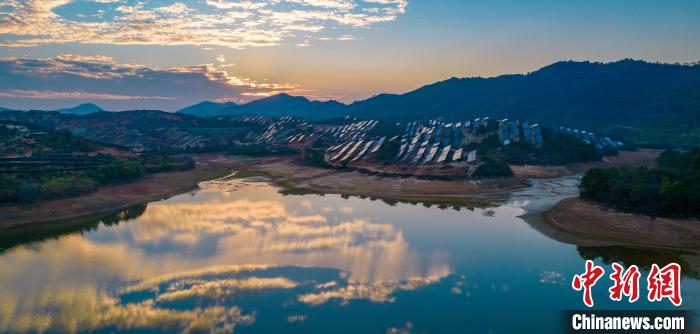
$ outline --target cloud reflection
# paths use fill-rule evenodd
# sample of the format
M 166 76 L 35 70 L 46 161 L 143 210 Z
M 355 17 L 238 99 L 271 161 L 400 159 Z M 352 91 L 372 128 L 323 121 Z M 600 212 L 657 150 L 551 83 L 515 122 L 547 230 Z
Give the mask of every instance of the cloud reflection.
M 348 220 L 331 215 L 319 215 L 323 210 L 314 201 L 296 204 L 269 187 L 244 188 L 228 195 L 212 189 L 151 204 L 138 219 L 89 234 L 85 237 L 74 235 L 42 243 L 37 249 L 19 247 L 0 258 L 0 291 L 5 291 L 0 299 L 0 331 L 42 331 L 48 329 L 68 332 L 115 328 L 120 329 L 140 328 L 187 332 L 202 328 L 229 328 L 254 322 L 255 310 L 243 310 L 234 305 L 239 291 L 263 291 L 282 289 L 295 291 L 298 301 L 311 305 L 319 305 L 334 300 L 344 303 L 357 299 L 391 303 L 397 290 L 411 290 L 436 282 L 451 273 L 445 254 L 423 253 L 411 247 L 399 229 L 392 225 L 376 223 L 358 216 Z M 334 269 L 336 276 L 316 278 L 314 269 Z M 300 271 L 306 275 L 301 280 L 298 276 Z

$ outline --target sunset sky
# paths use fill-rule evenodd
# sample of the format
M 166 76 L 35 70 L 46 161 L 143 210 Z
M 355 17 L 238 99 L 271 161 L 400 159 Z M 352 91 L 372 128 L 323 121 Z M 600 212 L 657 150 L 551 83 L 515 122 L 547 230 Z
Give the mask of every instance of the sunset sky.
M 306 96 L 313 99 L 335 99 L 350 102 L 384 92 L 401 93 L 450 77 L 489 76 L 511 73 L 526 73 L 559 60 L 611 61 L 626 58 L 665 62 L 691 62 L 700 60 L 700 1 L 590 0 L 583 1 L 359 0 L 171 0 L 149 1 L 125 0 L 0 0 L 0 107 L 25 109 L 54 109 L 91 101 L 109 110 L 146 108 L 172 111 L 203 100 L 243 102 L 280 92 Z

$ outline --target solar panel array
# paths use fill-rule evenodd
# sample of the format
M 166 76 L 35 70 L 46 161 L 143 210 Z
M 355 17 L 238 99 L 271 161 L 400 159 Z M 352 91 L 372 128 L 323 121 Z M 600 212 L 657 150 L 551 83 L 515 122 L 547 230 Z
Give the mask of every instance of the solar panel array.
M 597 149 L 602 150 L 607 147 L 616 149 L 625 146 L 623 142 L 614 140 L 608 137 L 597 136 L 595 133 L 588 131 L 576 129 L 561 127 L 555 129 L 555 131 L 572 136 L 588 144 L 594 145 Z
M 313 128 L 309 123 L 298 117 L 286 116 L 274 121 L 266 121 L 260 116 L 242 116 L 239 120 L 247 122 L 251 122 L 261 124 L 268 124 L 262 133 L 255 135 L 251 138 L 253 142 L 260 144 L 282 144 L 299 143 L 307 141 L 313 137 Z
M 326 152 L 331 154 L 330 161 L 335 162 L 349 161 L 353 162 L 365 159 L 378 152 L 383 145 L 387 142 L 386 136 L 370 138 L 368 140 L 368 133 L 380 122 L 375 120 L 367 120 L 350 123 L 346 125 L 329 127 L 318 135 L 338 143 L 326 149 Z
M 448 123 L 437 120 L 431 120 L 425 123 L 415 121 L 407 123 L 404 129 L 405 133 L 401 138 L 400 145 L 395 161 L 401 163 L 423 164 L 436 163 L 444 163 L 464 161 L 467 157 L 464 153 L 463 148 L 469 144 L 469 136 L 476 137 L 477 129 L 488 126 L 489 118 L 479 118 L 477 119 L 460 122 Z
M 521 122 L 517 120 L 501 119 L 503 120 L 499 120 L 499 137 L 502 145 L 505 146 L 515 142 L 523 141 L 535 146 L 540 146 L 543 144 L 543 140 L 541 130 L 538 124 L 530 125 L 527 121 Z
M 346 117 L 347 124 L 327 126 L 322 124 L 312 125 L 300 118 L 287 116 L 276 120 L 260 116 L 241 116 L 239 120 L 259 124 L 264 130 L 245 138 L 260 144 L 293 144 L 304 145 L 308 143 L 321 143 L 330 162 L 354 162 L 370 159 L 379 152 L 381 148 L 389 142 L 399 144 L 399 150 L 392 162 L 423 165 L 421 164 L 437 164 L 457 162 L 465 162 L 469 163 L 477 161 L 476 151 L 465 152 L 465 148 L 473 142 L 480 142 L 491 131 L 485 132 L 481 128 L 489 127 L 490 121 L 488 117 L 450 123 L 438 120 L 431 120 L 426 122 L 412 121 L 405 124 L 396 123 L 403 128 L 403 134 L 390 138 L 383 136 L 371 136 L 371 132 L 380 122 L 376 120 L 359 120 Z M 507 145 L 514 141 L 524 140 L 535 145 L 542 145 L 542 135 L 538 124 L 531 125 L 527 122 L 511 121 L 507 120 L 500 120 L 498 131 L 501 137 L 501 145 Z

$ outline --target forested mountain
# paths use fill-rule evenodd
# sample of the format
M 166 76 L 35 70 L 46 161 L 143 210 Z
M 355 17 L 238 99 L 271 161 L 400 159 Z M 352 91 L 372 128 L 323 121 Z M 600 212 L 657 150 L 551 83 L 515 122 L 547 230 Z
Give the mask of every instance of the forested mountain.
M 71 108 L 67 108 L 55 110 L 56 111 L 60 113 L 69 114 L 83 115 L 91 113 L 103 111 L 104 110 L 100 107 L 94 104 L 90 103 L 86 103 Z
M 187 107 L 177 111 L 179 113 L 187 114 L 196 116 L 205 117 L 217 116 L 226 115 L 234 115 L 238 112 L 236 110 L 237 104 L 233 102 L 225 102 L 221 103 L 208 101 L 204 101 L 188 107 Z
M 491 78 L 454 78 L 426 86 L 402 95 L 384 94 L 349 105 L 352 115 L 393 119 L 434 118 L 441 117 L 450 120 L 461 120 L 484 116 L 526 119 L 550 125 L 564 125 L 617 133 L 638 143 L 694 144 L 700 142 L 700 65 L 683 65 L 661 64 L 630 60 L 624 60 L 612 63 L 569 62 L 559 62 L 525 75 L 508 75 Z
M 249 102 L 245 104 L 239 105 L 232 103 L 216 103 L 207 101 L 179 110 L 178 113 L 183 113 L 200 116 L 242 115 L 250 114 L 277 117 L 286 116 L 295 116 L 310 120 L 314 120 L 330 118 L 346 115 L 347 111 L 347 106 L 341 103 L 334 101 L 310 101 L 306 97 L 298 96 L 292 96 L 284 93 Z

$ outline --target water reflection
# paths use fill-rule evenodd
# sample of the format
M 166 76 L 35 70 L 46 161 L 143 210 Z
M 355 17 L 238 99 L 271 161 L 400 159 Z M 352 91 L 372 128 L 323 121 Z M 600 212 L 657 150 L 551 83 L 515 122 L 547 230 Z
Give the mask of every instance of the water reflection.
M 84 233 L 96 230 L 100 225 L 109 226 L 116 225 L 127 220 L 136 218 L 145 212 L 148 204 L 140 204 L 132 207 L 102 216 L 94 217 L 89 217 L 78 221 L 72 220 L 73 221 L 52 222 L 44 224 L 8 228 L 2 229 L 0 236 L 0 254 L 12 248 L 20 245 L 43 241 L 71 234 L 80 233 Z
M 295 290 L 297 302 L 316 306 L 334 300 L 341 302 L 358 299 L 389 303 L 395 291 L 412 289 L 433 283 L 450 274 L 451 268 L 441 254 L 419 252 L 412 248 L 399 230 L 392 225 L 377 223 L 365 218 L 341 216 L 353 213 L 347 208 L 315 207 L 311 201 L 300 205 L 285 202 L 273 188 L 254 183 L 232 180 L 228 186 L 239 191 L 221 191 L 222 184 L 204 184 L 205 189 L 194 196 L 184 195 L 105 218 L 99 223 L 74 226 L 67 230 L 51 231 L 6 242 L 6 249 L 30 240 L 34 246 L 16 247 L 0 258 L 0 328 L 15 331 L 68 331 L 123 330 L 143 328 L 190 331 L 209 328 L 230 330 L 237 324 L 249 324 L 255 321 L 254 309 L 247 313 L 231 303 L 233 297 L 243 292 L 279 290 Z M 313 272 L 322 269 L 330 269 L 332 273 L 319 276 Z M 110 226 L 95 232 L 98 226 Z
M 698 253 L 693 251 L 654 249 L 648 249 L 632 248 L 620 246 L 592 247 L 578 246 L 577 251 L 583 259 L 590 260 L 601 259 L 604 263 L 609 264 L 616 262 L 628 266 L 635 264 L 640 268 L 648 271 L 653 263 L 657 264 L 662 267 L 670 263 L 678 263 L 682 268 L 681 272 L 683 276 L 696 279 L 700 278 L 699 266 L 700 264 L 700 257 Z
M 498 207 L 482 208 L 454 204 L 430 205 L 392 201 L 386 205 L 380 201 L 331 195 L 284 196 L 266 183 L 249 180 L 219 180 L 202 184 L 203 190 L 127 210 L 90 222 L 13 231 L 0 237 L 4 253 L 0 253 L 0 332 L 112 332 L 116 331 L 195 332 L 209 331 L 300 332 L 336 331 L 341 332 L 461 331 L 515 333 L 524 323 L 535 332 L 553 332 L 560 327 L 552 322 L 560 310 L 580 307 L 580 300 L 567 285 L 572 275 L 580 271 L 585 258 L 606 264 L 613 261 L 640 265 L 676 261 L 683 265 L 686 304 L 696 306 L 698 255 L 692 252 L 631 249 L 585 242 L 573 246 L 553 240 L 571 241 L 538 225 L 529 215 L 524 222 L 519 216 L 551 199 L 538 197 L 531 188 L 518 193 L 510 203 Z M 569 196 L 568 179 L 534 186 L 553 196 Z M 502 322 L 504 311 L 515 321 Z M 602 303 L 602 307 L 630 307 Z

